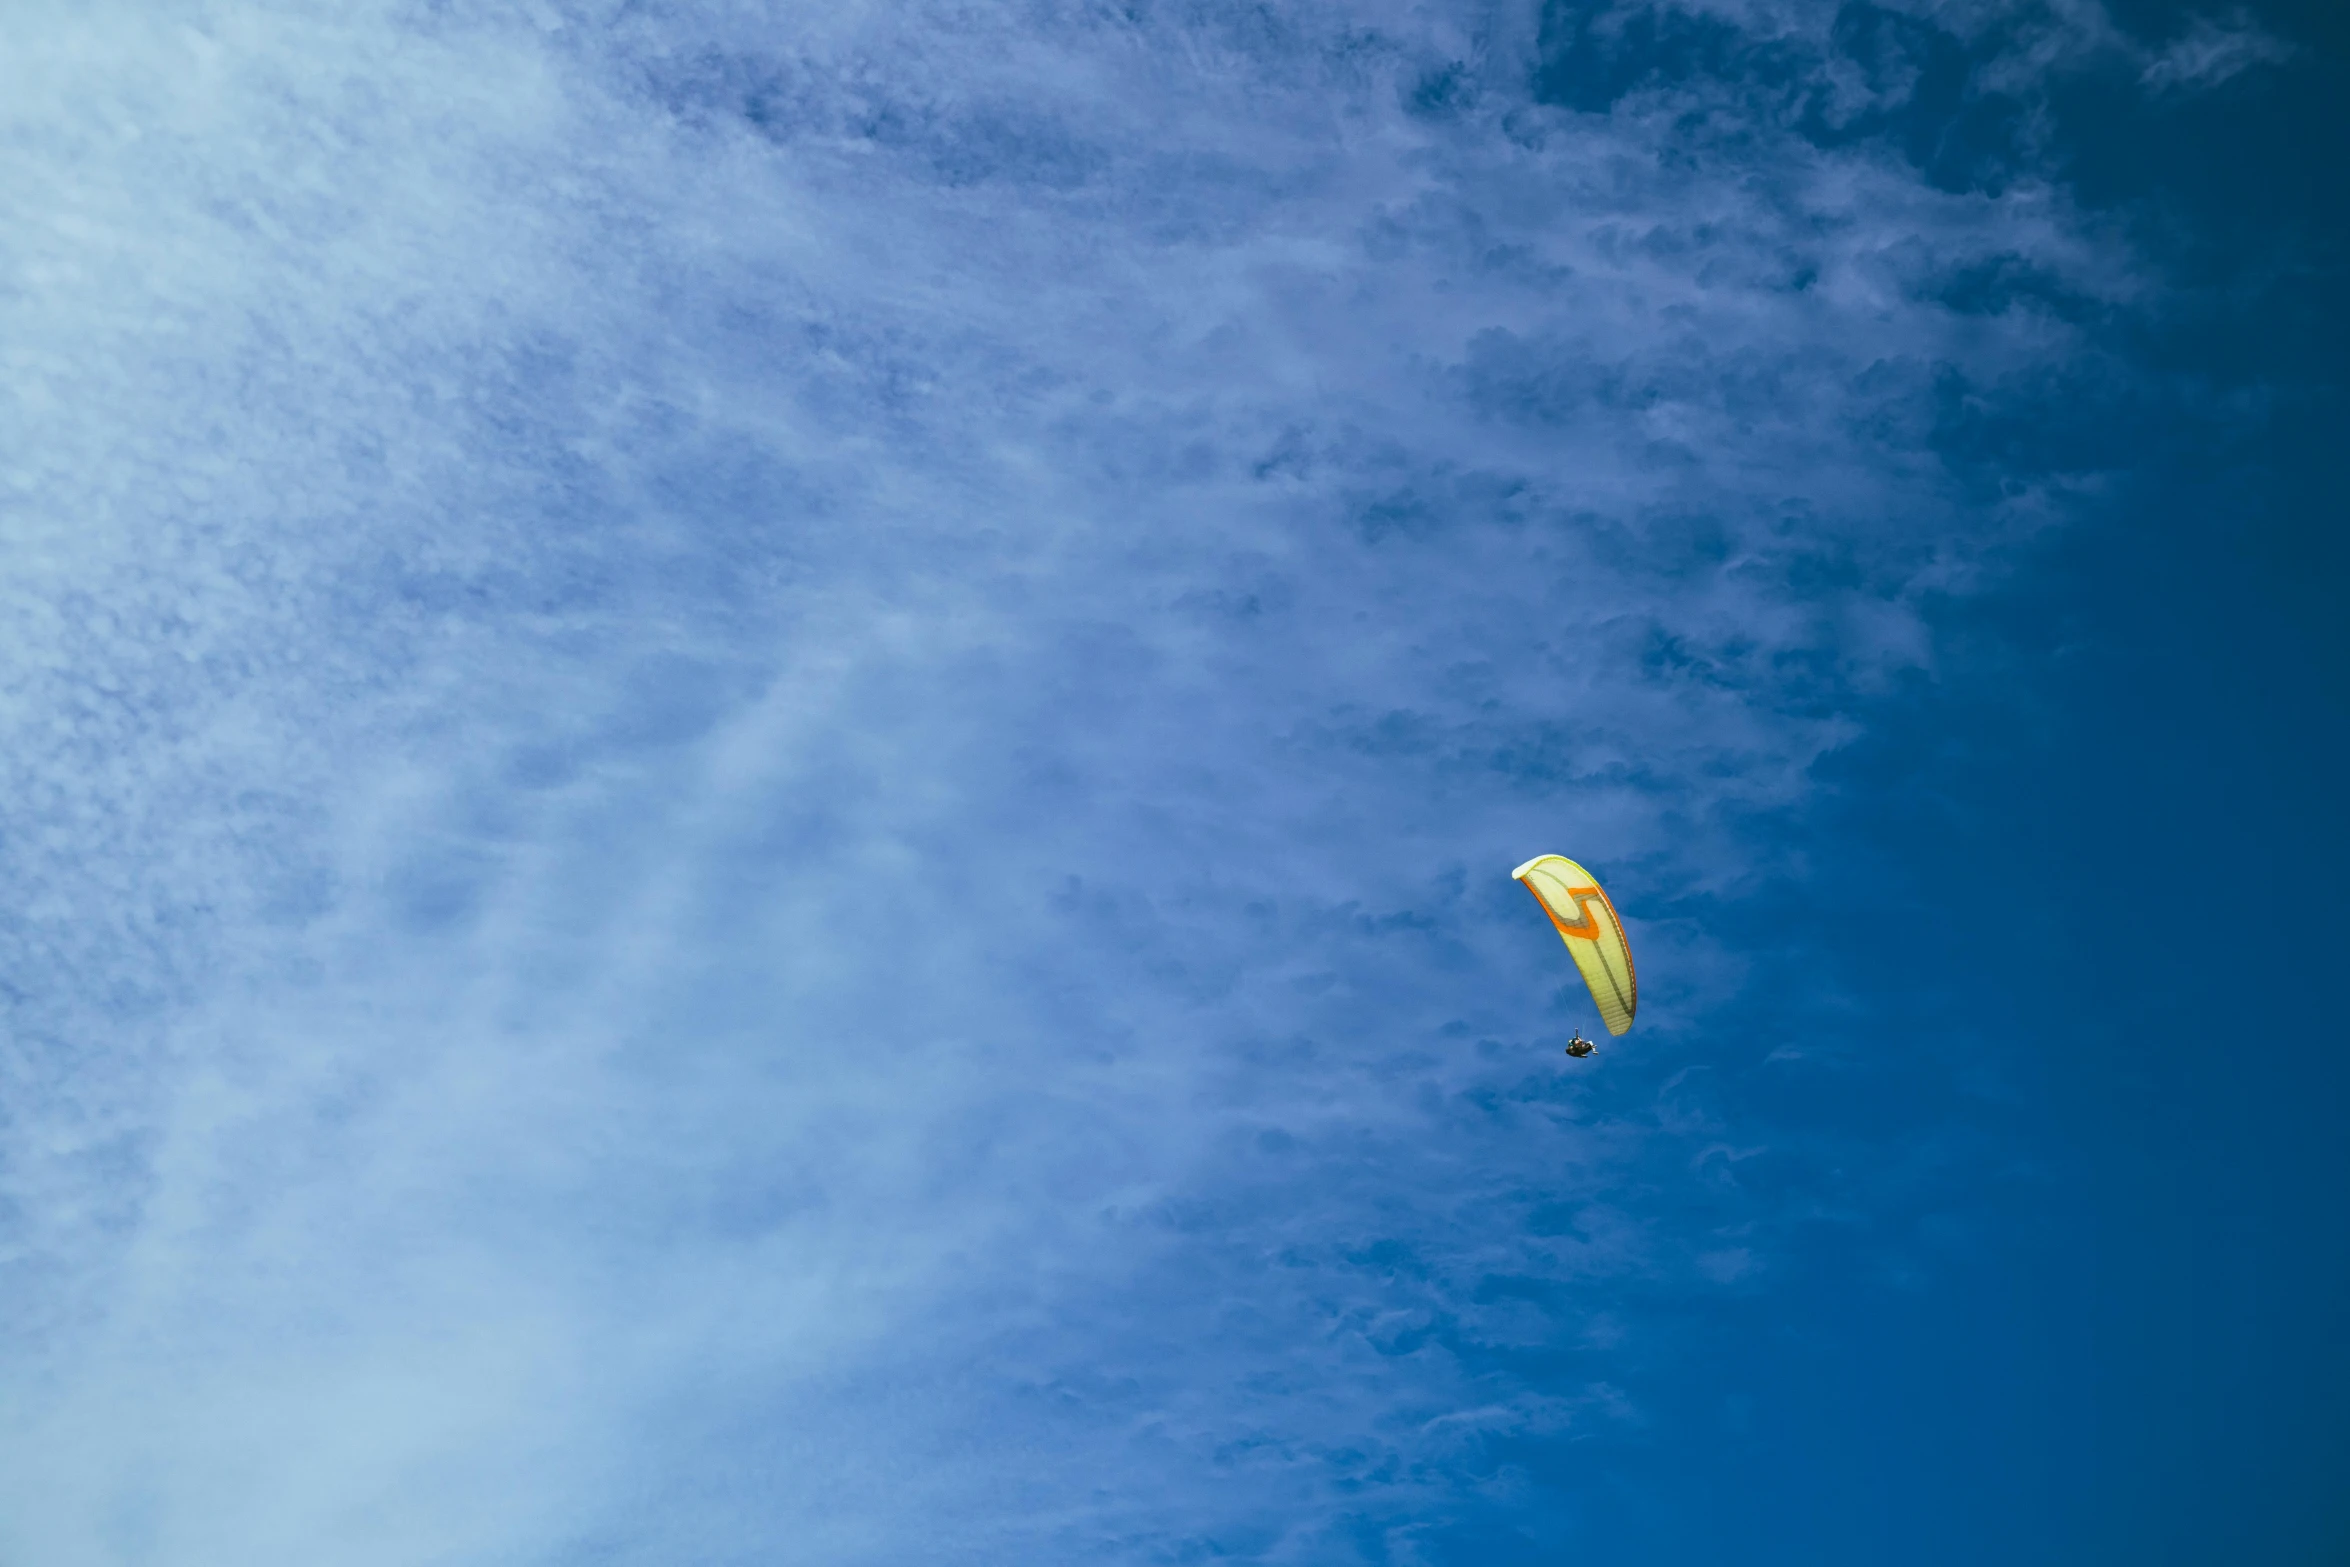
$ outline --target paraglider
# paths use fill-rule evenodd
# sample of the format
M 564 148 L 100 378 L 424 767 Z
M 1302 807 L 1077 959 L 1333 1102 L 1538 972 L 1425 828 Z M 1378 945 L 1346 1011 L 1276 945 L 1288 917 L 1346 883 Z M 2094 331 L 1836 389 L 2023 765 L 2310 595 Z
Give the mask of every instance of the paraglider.
M 1631 1026 L 1637 1006 L 1637 984 L 1628 942 L 1620 918 L 1592 875 L 1576 862 L 1557 855 L 1540 855 L 1511 872 L 1533 894 L 1568 949 L 1611 1036 L 1622 1036 Z M 1571 1057 L 1588 1056 L 1597 1047 L 1578 1032 L 1565 1049 Z

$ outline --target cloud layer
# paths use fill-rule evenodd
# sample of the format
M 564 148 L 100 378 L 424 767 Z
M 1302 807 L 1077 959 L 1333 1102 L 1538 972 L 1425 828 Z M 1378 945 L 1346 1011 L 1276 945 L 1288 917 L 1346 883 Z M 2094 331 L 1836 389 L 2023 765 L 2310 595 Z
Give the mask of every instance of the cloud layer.
M 1748 961 L 1701 917 L 1795 872 L 1767 825 L 1804 809 L 1810 767 L 1929 653 L 1920 596 L 1966 592 L 2096 482 L 1999 452 L 2008 404 L 2095 366 L 2083 325 L 2153 286 L 2010 137 L 1970 162 L 1927 133 L 1937 63 L 1955 49 L 1976 103 L 2112 58 L 2176 92 L 2269 48 L 2238 26 L 2149 55 L 2079 7 L 2027 28 L 1998 8 L 1079 7 L 319 6 L 280 3 L 156 17 L 138 6 L 58 8 L 10 60 L 8 518 L 0 1073 L 0 1555 L 40 1562 L 1427 1560 L 1481 1538 L 1550 1547 L 1571 1528 L 1538 1455 L 1636 1428 L 1666 1299 L 1767 1281 L 1765 1235 L 1656 1197 L 1655 1171 L 1705 1183 L 1739 1160 L 1688 1078 Z M 1507 867 L 1552 848 L 1601 866 L 1634 921 L 1648 1004 L 1613 1084 L 1556 1056 L 1581 1003 Z

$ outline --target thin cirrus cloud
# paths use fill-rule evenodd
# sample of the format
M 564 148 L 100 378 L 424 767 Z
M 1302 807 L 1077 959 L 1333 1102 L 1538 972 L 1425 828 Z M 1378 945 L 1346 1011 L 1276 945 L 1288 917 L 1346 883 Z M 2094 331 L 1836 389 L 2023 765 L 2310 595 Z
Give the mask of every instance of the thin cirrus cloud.
M 715 1561 L 1156 1560 L 1190 1549 L 1277 1560 L 1401 1559 L 1480 1518 L 1541 1534 L 1529 1483 L 1494 1454 L 1637 1425 L 1639 1321 L 1610 1281 L 1688 1292 L 1768 1287 L 1768 1243 L 1645 1212 L 1627 1170 L 1702 1166 L 1724 1137 L 1678 1098 L 1616 1099 L 1554 1069 L 1573 998 L 1506 868 L 1553 848 L 1609 868 L 1647 959 L 1650 1050 L 1671 1051 L 1736 994 L 1742 955 L 1660 909 L 1748 895 L 1782 872 L 1765 823 L 1803 809 L 1808 772 L 1927 651 L 1918 595 L 1969 591 L 2013 542 L 2059 525 L 2094 475 L 1958 472 L 1950 431 L 2085 354 L 2080 318 L 2144 294 L 2139 266 L 2019 158 L 2000 180 L 1947 179 L 1901 150 L 1899 62 L 1853 56 L 1814 9 L 1609 13 L 1578 32 L 1515 7 L 607 7 L 282 4 L 155 18 L 136 6 L 56 8 L 10 59 L 9 407 L 4 970 L 10 1015 L 0 1127 L 0 1544 L 28 1561 Z M 1983 47 L 2014 84 L 2097 51 L 2051 35 Z M 1627 55 L 1679 25 L 1731 52 L 1699 72 Z

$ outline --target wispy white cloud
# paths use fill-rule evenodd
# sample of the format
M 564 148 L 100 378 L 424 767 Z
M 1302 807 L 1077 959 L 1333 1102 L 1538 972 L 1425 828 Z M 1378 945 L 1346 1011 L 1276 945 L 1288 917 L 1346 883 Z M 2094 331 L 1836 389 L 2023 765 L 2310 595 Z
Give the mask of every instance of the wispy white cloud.
M 2142 84 L 2155 90 L 2190 91 L 2212 88 L 2256 66 L 2281 64 L 2292 57 L 2294 50 L 2283 40 L 2261 28 L 2240 8 L 2223 21 L 2198 16 L 2184 34 L 2169 44 L 2147 64 L 2141 75 Z
M 1727 105 L 1709 125 L 1651 99 L 1588 115 L 1531 100 L 1535 22 L 1511 9 L 1030 7 L 464 9 L 283 3 L 189 13 L 83 6 L 42 14 L 9 70 L 8 553 L 0 971 L 11 1007 L 0 1124 L 0 1544 L 30 1561 L 461 1561 L 1161 1559 L 1187 1550 L 1327 1560 L 1512 1494 L 1481 1442 L 1637 1418 L 1605 1355 L 1645 1331 L 1604 1289 L 1631 1274 L 1694 1290 L 1763 1268 L 1744 1241 L 1650 1223 L 1626 1171 L 1710 1133 L 1555 1069 L 1565 977 L 1505 869 L 1554 846 L 1607 866 L 1632 910 L 1769 876 L 1757 815 L 1794 809 L 1871 690 L 1928 658 L 1914 608 L 2061 510 L 2061 474 L 1984 497 L 1948 473 L 1936 420 L 2080 352 L 2079 330 L 2027 289 L 1997 310 L 1953 305 L 1951 279 L 2012 263 L 2085 300 L 2129 298 L 2133 266 L 2043 183 L 1952 194 L 1864 144 L 1833 152 Z M 1670 1051 L 1736 983 L 1739 956 L 1662 919 L 1640 924 L 1653 1023 L 1608 1059 Z M 1510 1347 L 1577 1340 L 1594 1356 L 1573 1387 L 1525 1384 Z

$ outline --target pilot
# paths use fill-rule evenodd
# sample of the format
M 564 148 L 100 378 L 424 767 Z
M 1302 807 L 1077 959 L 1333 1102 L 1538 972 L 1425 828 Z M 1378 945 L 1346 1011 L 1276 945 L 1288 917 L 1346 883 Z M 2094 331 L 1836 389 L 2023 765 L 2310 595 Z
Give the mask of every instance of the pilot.
M 1593 1042 L 1582 1037 L 1578 1031 L 1565 1048 L 1565 1053 L 1571 1057 L 1581 1058 L 1591 1055 L 1596 1048 Z

